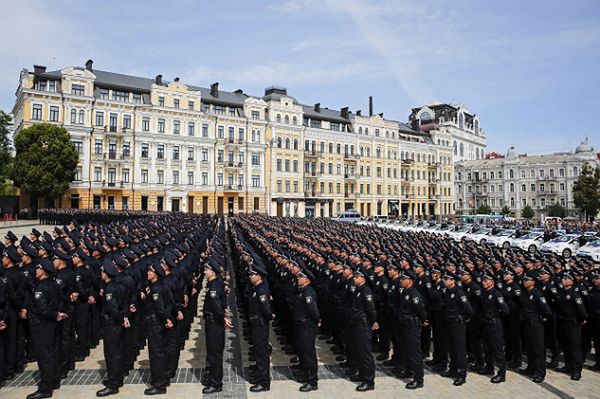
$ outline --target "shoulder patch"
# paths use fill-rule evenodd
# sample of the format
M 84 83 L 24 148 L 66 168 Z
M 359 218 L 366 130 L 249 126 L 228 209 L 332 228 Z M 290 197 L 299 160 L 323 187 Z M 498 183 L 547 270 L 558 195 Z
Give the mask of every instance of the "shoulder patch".
M 412 298 L 412 300 L 414 304 L 418 304 L 419 302 L 419 297 L 416 297 L 416 296 Z
M 504 298 L 500 296 L 500 297 L 497 298 L 498 303 L 503 304 L 504 302 Z
M 210 298 L 214 298 L 213 299 L 217 297 L 217 292 L 214 290 L 210 290 L 212 291 L 209 291 Z
M 453 293 L 451 293 L 450 297 L 452 300 L 455 296 L 455 294 Z
M 80 275 L 76 275 L 76 282 L 80 282 L 81 280 L 81 276 Z
M 570 295 L 566 295 L 566 299 L 569 300 L 570 300 L 571 296 Z
M 467 303 L 467 297 L 465 296 L 461 296 L 460 298 L 461 302 L 466 303 Z
M 61 285 L 62 283 L 62 279 L 56 278 L 55 280 L 58 285 Z
M 579 305 L 581 305 L 583 301 L 582 300 L 581 298 L 575 298 L 575 303 Z
M 261 303 L 265 303 L 267 300 L 267 299 L 266 295 L 261 295 L 259 298 L 259 299 Z
M 407 300 L 409 300 L 410 296 L 409 298 L 409 295 L 405 295 L 404 299 Z
M 307 304 L 313 303 L 312 302 L 312 297 L 308 296 L 305 298 Z
M 43 292 L 41 291 L 35 291 L 34 296 L 36 300 L 40 299 L 43 295 Z
M 481 291 L 480 290 L 476 290 L 475 293 L 476 296 L 480 296 L 481 295 Z
M 520 296 L 521 292 L 518 288 L 516 291 L 515 289 L 515 294 L 516 296 Z
M 159 297 L 159 293 L 153 293 L 153 296 L 152 297 L 154 301 L 158 301 Z
M 373 299 L 372 295 L 366 295 L 365 297 L 367 301 L 371 302 Z
M 112 301 L 113 295 L 112 293 L 107 293 L 106 296 L 106 300 L 108 301 Z
M 388 288 L 388 284 L 385 284 L 385 282 L 382 286 L 384 290 L 387 290 Z
M 350 290 L 351 292 L 355 292 L 356 288 L 356 286 L 350 286 Z
M 545 304 L 546 302 L 546 301 L 545 297 L 541 296 L 543 297 L 540 297 L 540 302 Z

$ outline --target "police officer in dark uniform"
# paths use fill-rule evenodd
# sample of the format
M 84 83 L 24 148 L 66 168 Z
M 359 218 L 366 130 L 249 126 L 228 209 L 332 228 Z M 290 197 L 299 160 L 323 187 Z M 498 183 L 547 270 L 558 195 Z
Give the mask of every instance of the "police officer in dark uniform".
M 412 381 L 406 384 L 406 389 L 417 389 L 423 387 L 424 378 L 423 361 L 421 347 L 421 326 L 428 323 L 425 305 L 421 296 L 414 284 L 418 277 L 410 270 L 403 270 L 400 276 L 402 289 L 401 288 L 398 306 L 396 310 L 401 332 L 401 341 L 406 358 L 406 363 L 407 369 L 398 376 L 401 378 L 412 378 Z
M 173 301 L 170 290 L 166 286 L 164 282 L 165 272 L 158 259 L 148 268 L 147 277 L 149 283 L 147 299 L 144 309 L 145 329 L 148 340 L 148 346 L 151 374 L 150 387 L 144 391 L 145 395 L 165 394 L 169 383 L 169 378 L 168 371 L 165 367 L 166 354 L 165 339 L 165 333 L 167 329 L 172 329 L 174 325 L 171 319 Z
M 26 282 L 25 277 L 17 265 L 21 262 L 21 257 L 18 253 L 14 245 L 9 245 L 5 250 L 2 256 L 2 264 L 4 268 L 4 276 L 7 280 L 9 288 L 9 305 L 5 319 L 7 326 L 3 333 L 5 336 L 4 349 L 5 355 L 6 379 L 12 379 L 16 373 L 23 370 L 25 343 L 25 332 L 21 324 L 18 323 L 18 313 L 24 306 Z M 7 237 L 7 243 L 13 242 L 9 237 L 11 233 Z
M 350 381 L 361 382 L 361 384 L 355 389 L 360 392 L 368 391 L 374 389 L 375 368 L 374 358 L 371 350 L 371 335 L 373 331 L 378 329 L 377 316 L 372 292 L 366 281 L 367 272 L 362 267 L 358 267 L 354 272 L 354 283 L 356 287 L 352 300 L 350 310 L 350 321 L 352 328 L 352 337 L 351 344 L 354 348 L 358 369 L 358 374 L 352 377 Z
M 320 314 L 317 304 L 317 296 L 315 291 L 311 286 L 311 277 L 315 278 L 310 271 L 304 269 L 296 275 L 298 287 L 297 292 L 293 299 L 293 309 L 294 327 L 296 334 L 298 348 L 299 363 L 306 377 L 306 382 L 298 389 L 302 392 L 310 392 L 318 389 L 317 358 L 315 347 L 315 342 L 321 322 Z
M 386 361 L 389 357 L 391 337 L 390 315 L 387 306 L 387 293 L 389 286 L 389 280 L 386 274 L 386 270 L 382 264 L 376 264 L 374 268 L 375 280 L 372 287 L 376 310 L 379 328 L 375 331 L 378 336 L 378 349 L 380 353 L 376 358 L 376 360 Z
M 543 321 L 553 314 L 543 294 L 535 285 L 535 279 L 529 274 L 525 274 L 522 278 L 522 284 L 525 291 L 518 296 L 520 304 L 522 323 L 524 329 L 528 368 L 519 370 L 520 373 L 529 375 L 535 383 L 540 383 L 544 380 L 546 373 L 546 360 L 544 340 L 544 326 Z
M 583 300 L 580 295 L 575 289 L 575 284 L 576 280 L 573 274 L 569 271 L 562 274 L 562 289 L 559 289 L 556 296 L 557 319 L 557 323 L 559 335 L 559 340 L 563 349 L 565 360 L 565 366 L 557 370 L 557 371 L 571 374 L 571 380 L 578 381 L 581 379 L 581 373 L 583 362 L 583 358 L 581 340 L 581 326 L 586 323 L 587 314 Z
M 6 330 L 7 326 L 5 318 L 7 317 L 9 304 L 9 291 L 8 280 L 3 275 L 3 267 L 0 263 L 0 359 L 3 361 L 0 361 L 0 389 L 5 383 L 5 373 L 4 350 L 4 342 L 5 338 L 3 332 Z
M 105 285 L 102 303 L 103 338 L 104 354 L 107 372 L 107 378 L 103 383 L 106 387 L 95 394 L 99 397 L 103 397 L 118 393 L 123 384 L 123 380 L 125 372 L 125 352 L 123 346 L 124 329 L 131 327 L 129 321 L 126 315 L 128 310 L 128 301 L 126 289 L 121 284 L 116 281 L 116 277 L 121 273 L 112 260 L 106 259 L 102 265 L 102 279 Z
M 465 293 L 473 310 L 471 317 L 467 324 L 466 336 L 467 342 L 467 350 L 472 362 L 469 369 L 478 372 L 485 368 L 484 361 L 484 356 L 481 332 L 481 304 L 482 288 L 474 279 L 470 271 L 466 269 L 462 269 L 459 273 Z
M 592 283 L 588 288 L 588 298 L 587 302 L 588 322 L 595 351 L 595 364 L 590 367 L 590 370 L 596 371 L 600 371 L 600 272 L 596 269 L 590 277 Z
M 77 300 L 79 295 L 76 290 L 75 274 L 68 266 L 66 262 L 72 260 L 68 254 L 61 250 L 56 250 L 53 257 L 53 263 L 57 271 L 55 276 L 55 280 L 61 290 L 61 304 L 59 308 L 59 324 L 58 330 L 60 334 L 60 345 L 59 349 L 60 355 L 60 362 L 59 375 L 61 379 L 66 377 L 71 365 L 73 352 L 74 334 L 73 324 L 74 314 L 74 304 Z
M 231 328 L 231 322 L 228 317 L 226 309 L 227 302 L 223 280 L 219 274 L 222 270 L 213 257 L 207 262 L 204 268 L 204 275 L 207 281 L 207 289 L 203 311 L 203 316 L 205 324 L 206 352 L 207 350 L 206 361 L 207 374 L 206 379 L 203 383 L 205 387 L 202 392 L 205 394 L 209 394 L 222 391 L 223 367 L 223 353 L 225 341 L 225 328 Z
M 87 256 L 81 247 L 72 255 L 72 260 L 74 267 L 76 292 L 78 293 L 77 297 L 74 303 L 74 326 L 76 337 L 74 356 L 74 360 L 78 362 L 83 360 L 89 354 L 89 350 L 91 334 L 90 306 L 93 299 L 92 293 L 94 276 L 93 273 L 86 264 Z
M 498 373 L 490 379 L 491 383 L 500 383 L 505 381 L 506 367 L 506 362 L 504 352 L 504 340 L 502 320 L 501 316 L 508 316 L 510 311 L 502 295 L 499 290 L 495 288 L 494 276 L 490 274 L 484 274 L 482 277 L 483 292 L 481 304 L 482 320 L 482 334 L 484 338 L 484 346 L 486 366 L 484 370 L 480 371 L 480 374 L 494 374 L 494 366 L 498 366 Z
M 36 392 L 28 395 L 27 399 L 51 398 L 57 377 L 59 362 L 59 356 L 58 349 L 55 343 L 57 338 L 57 320 L 61 298 L 59 288 L 53 278 L 56 271 L 51 261 L 47 259 L 40 259 L 36 265 L 36 281 L 31 301 L 23 312 L 23 316 L 27 318 L 32 329 L 32 337 L 41 378 Z
M 256 361 L 256 366 L 252 381 L 254 385 L 250 387 L 250 392 L 261 392 L 270 390 L 269 347 L 269 330 L 270 322 L 273 318 L 270 303 L 270 293 L 268 285 L 263 279 L 263 275 L 267 273 L 265 270 L 255 265 L 248 271 L 250 283 L 252 284 L 250 296 L 248 302 L 248 309 L 252 340 L 254 357 Z
M 443 295 L 445 322 L 450 358 L 450 365 L 449 370 L 442 372 L 441 376 L 454 378 L 453 386 L 458 386 L 462 385 L 466 382 L 467 368 L 466 339 L 466 324 L 471 317 L 473 312 L 472 308 L 464 291 L 457 286 L 454 274 L 445 273 L 443 280 L 446 288 Z

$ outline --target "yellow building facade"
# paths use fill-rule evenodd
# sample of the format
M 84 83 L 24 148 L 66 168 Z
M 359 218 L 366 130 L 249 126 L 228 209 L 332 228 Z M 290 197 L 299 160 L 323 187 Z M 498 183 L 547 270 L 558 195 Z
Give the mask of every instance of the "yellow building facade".
M 89 60 L 84 67 L 71 67 L 49 72 L 42 66 L 22 70 L 14 110 L 16 133 L 35 123 L 46 122 L 66 127 L 80 155 L 77 177 L 55 206 L 79 208 L 125 209 L 160 211 L 167 210 L 200 213 L 261 213 L 280 216 L 331 217 L 344 210 L 355 209 L 365 216 L 382 215 L 424 217 L 447 215 L 453 212 L 453 176 L 451 140 L 444 131 L 425 133 L 411 129 L 408 125 L 373 114 L 371 109 L 368 116 L 350 112 L 348 108 L 337 110 L 301 104 L 281 87 L 268 87 L 262 97 L 247 95 L 241 90 L 230 92 L 220 90 L 217 82 L 207 88 L 184 84 L 177 78 L 167 82 L 159 75 L 150 79 L 97 70 Z M 21 207 L 36 207 L 24 192 L 21 198 Z

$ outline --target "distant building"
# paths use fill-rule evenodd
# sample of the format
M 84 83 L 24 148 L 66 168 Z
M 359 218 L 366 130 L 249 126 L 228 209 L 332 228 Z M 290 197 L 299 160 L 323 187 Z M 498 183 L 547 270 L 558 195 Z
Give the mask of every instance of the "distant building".
M 600 165 L 600 161 L 586 139 L 572 152 L 568 152 L 536 156 L 519 155 L 514 147 L 510 148 L 504 158 L 465 161 L 455 164 L 456 214 L 473 214 L 480 205 L 489 205 L 494 213 L 499 214 L 505 205 L 520 218 L 522 209 L 528 204 L 534 210 L 536 218 L 543 218 L 548 215 L 547 207 L 558 203 L 565 208 L 567 215 L 578 215 L 573 196 L 573 185 L 585 164 Z

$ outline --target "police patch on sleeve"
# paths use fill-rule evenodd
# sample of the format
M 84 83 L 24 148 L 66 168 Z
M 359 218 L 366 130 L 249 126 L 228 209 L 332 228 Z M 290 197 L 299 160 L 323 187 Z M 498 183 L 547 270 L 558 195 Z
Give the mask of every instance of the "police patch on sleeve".
M 497 298 L 498 302 L 498 303 L 502 304 L 504 303 L 504 299 L 503 297 L 499 297 Z
M 309 304 L 312 302 L 312 297 L 308 296 L 307 298 L 306 296 L 306 303 Z
M 266 295 L 261 295 L 259 298 L 259 299 L 261 303 L 265 303 L 267 300 L 267 299 Z
M 366 295 L 366 297 L 365 297 L 367 301 L 371 302 L 373 299 L 372 295 Z
M 106 299 L 107 301 L 111 301 L 113 297 L 112 293 L 107 293 L 106 295 Z
M 467 297 L 465 296 L 461 296 L 460 300 L 462 301 L 460 302 L 467 303 Z
M 210 293 L 210 298 L 214 299 L 215 298 L 217 297 L 217 292 L 213 290 L 212 290 L 208 293 Z
M 36 300 L 40 299 L 43 295 L 43 292 L 40 291 L 36 291 L 34 294 L 34 296 Z
M 159 293 L 154 293 L 152 296 L 152 297 L 154 301 L 158 301 L 159 297 Z
M 79 282 L 80 282 L 81 278 L 81 276 L 79 275 L 76 276 L 76 281 Z
M 575 298 L 575 300 L 576 304 L 581 305 L 582 303 L 582 299 L 580 298 Z
M 418 304 L 419 302 L 419 298 L 417 297 L 413 297 L 412 300 L 414 304 Z
M 545 304 L 546 303 L 546 299 L 544 297 L 540 297 L 540 302 Z
M 58 285 L 61 285 L 62 283 L 62 279 L 56 278 L 55 280 Z

